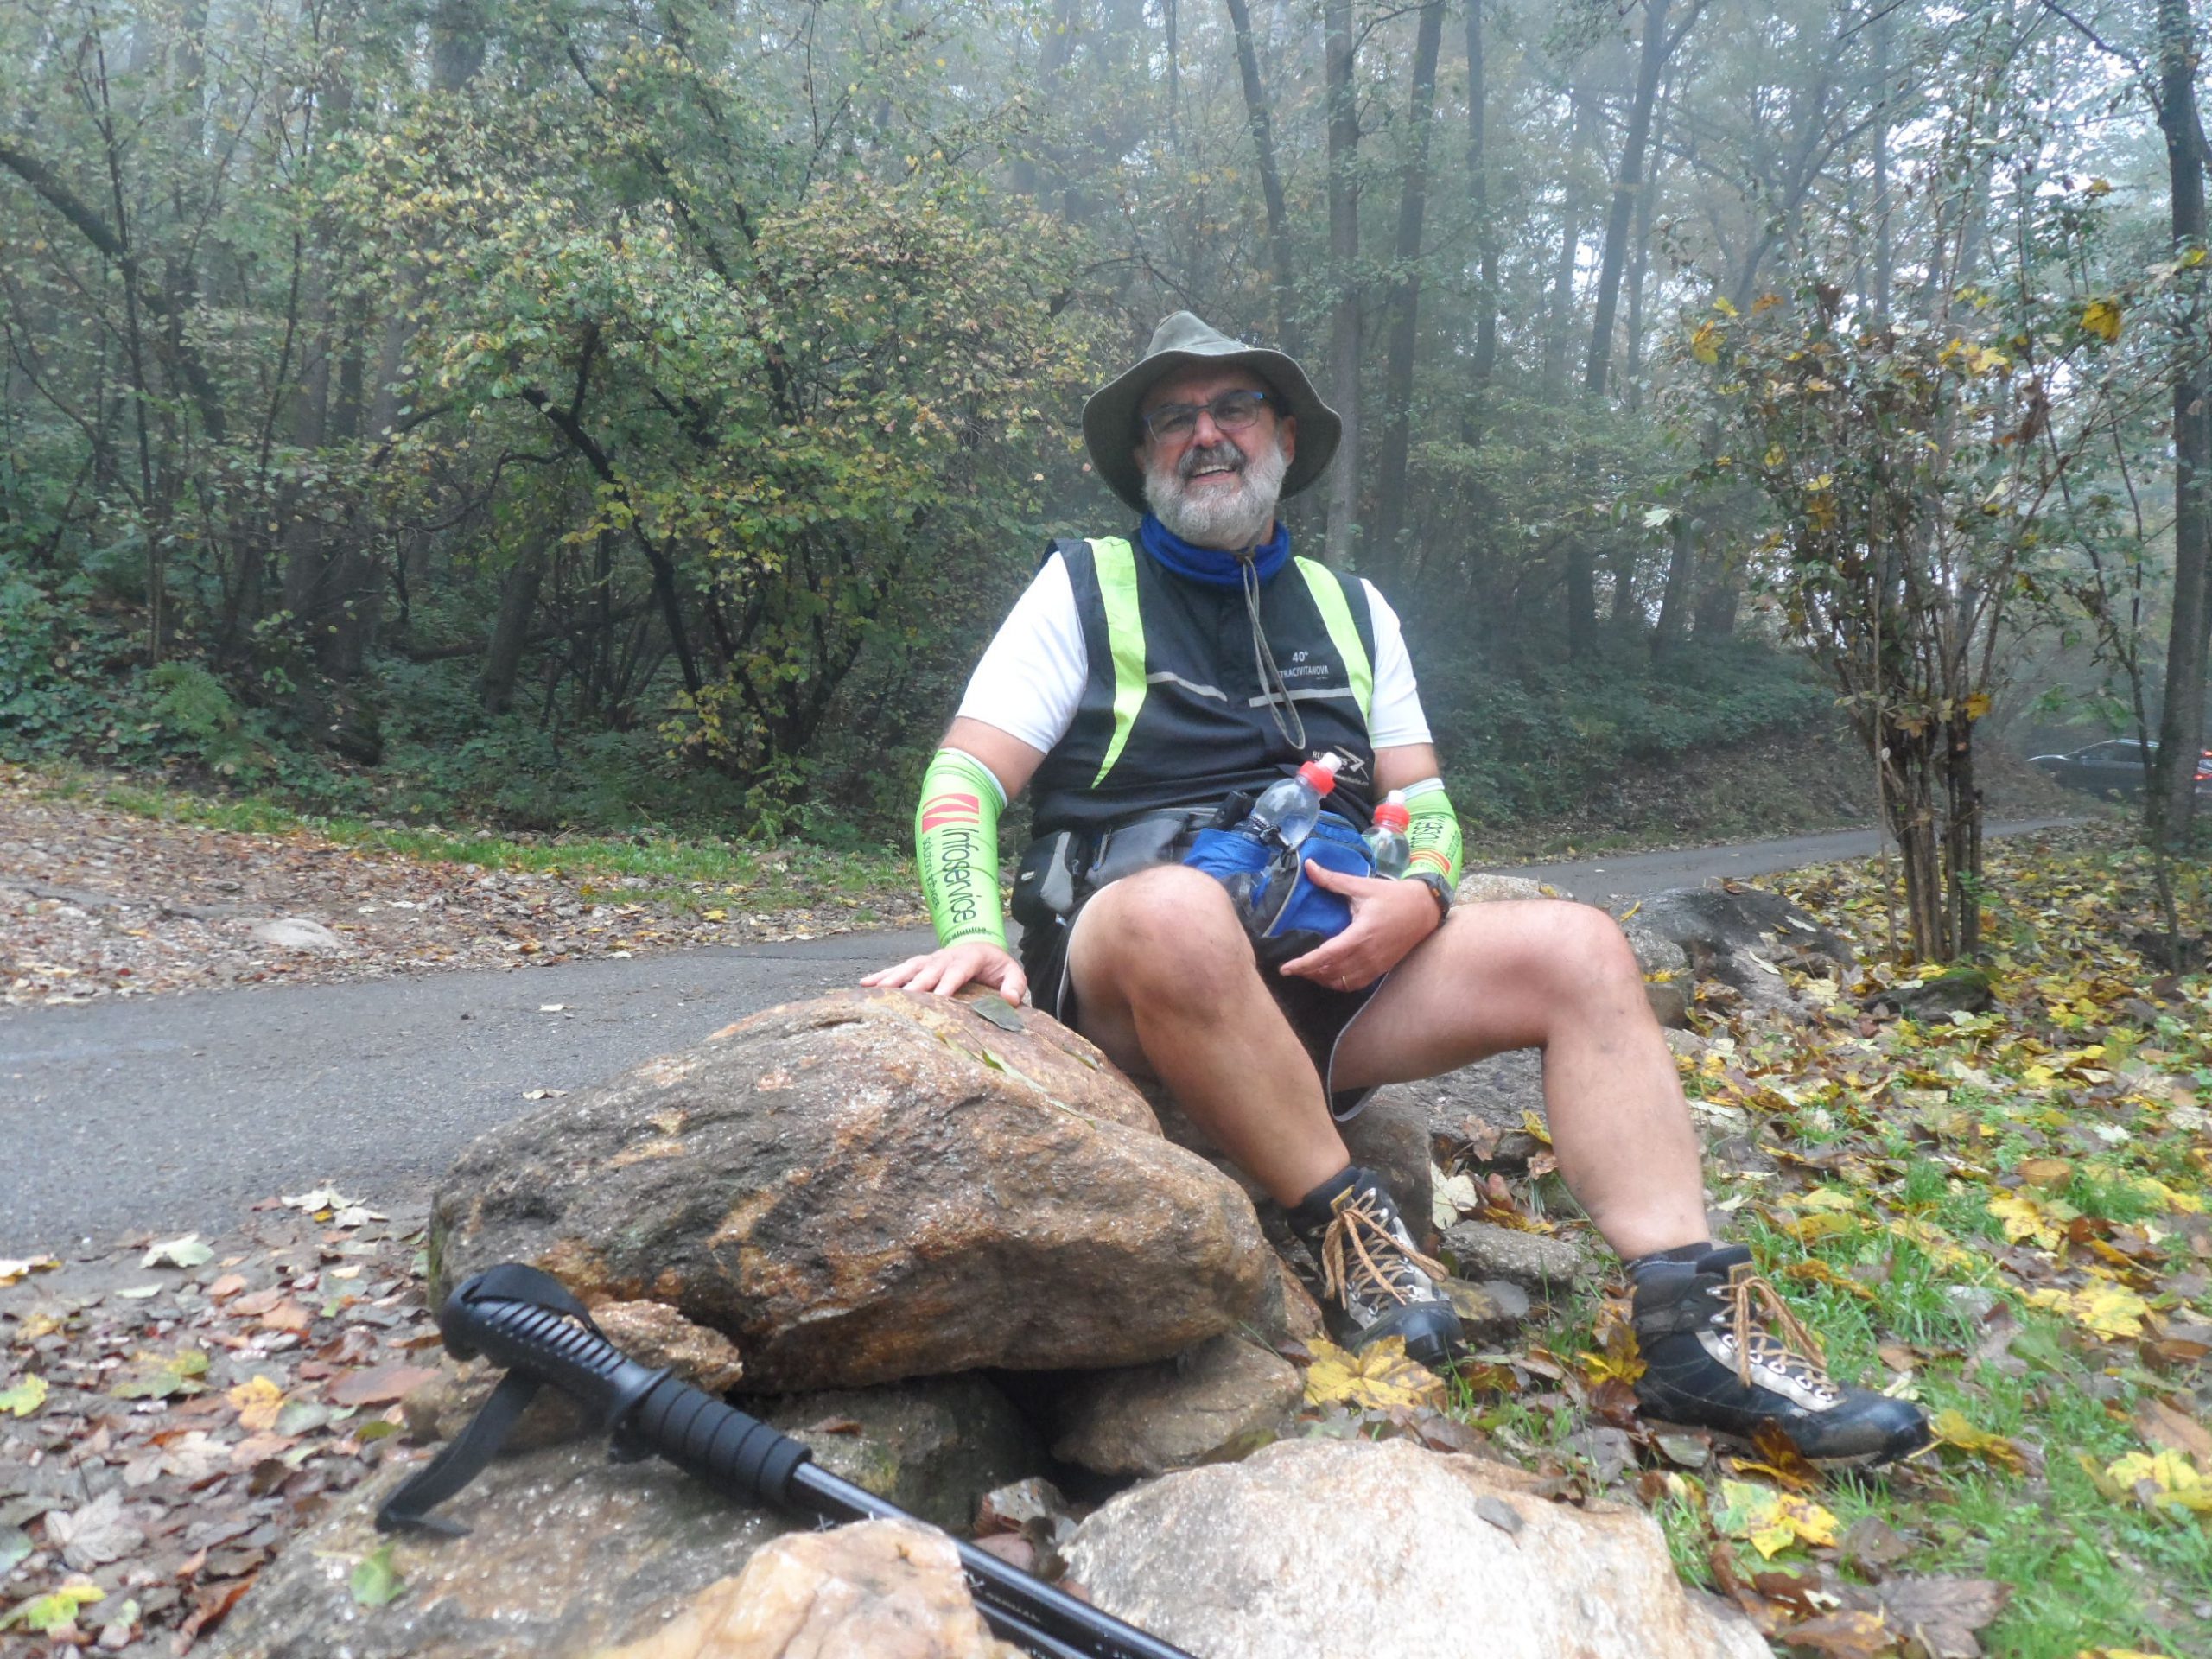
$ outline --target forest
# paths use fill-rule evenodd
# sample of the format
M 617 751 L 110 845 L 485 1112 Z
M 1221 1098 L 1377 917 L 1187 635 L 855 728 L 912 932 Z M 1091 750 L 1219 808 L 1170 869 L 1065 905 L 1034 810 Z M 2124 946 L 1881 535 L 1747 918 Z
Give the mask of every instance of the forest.
M 1127 513 L 1086 474 L 1077 413 L 1175 308 L 1301 357 L 1346 423 L 1338 464 L 1290 514 L 1301 548 L 1375 578 L 1404 615 L 1458 797 L 1476 822 L 1554 807 L 1611 769 L 1840 718 L 1860 743 L 1903 855 L 1916 948 L 1938 957 L 1973 948 L 1980 854 L 1975 734 L 1993 708 L 2158 738 L 2168 763 L 2145 798 L 2153 837 L 2187 841 L 2203 727 L 2212 463 L 2201 16 L 2186 0 L 18 0 L 0 13 L 0 753 L 226 779 L 326 806 L 552 830 L 678 824 L 752 835 L 893 840 L 970 662 L 1051 535 L 1118 531 Z

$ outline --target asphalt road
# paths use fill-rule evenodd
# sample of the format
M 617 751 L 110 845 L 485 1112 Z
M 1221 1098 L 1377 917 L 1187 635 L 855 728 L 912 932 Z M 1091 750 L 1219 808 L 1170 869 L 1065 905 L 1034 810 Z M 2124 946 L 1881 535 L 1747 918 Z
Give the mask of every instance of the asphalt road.
M 223 1230 L 254 1200 L 327 1182 L 370 1202 L 420 1202 L 436 1176 L 474 1137 L 529 1108 L 531 1090 L 576 1089 L 699 1039 L 747 1013 L 852 983 L 861 974 L 928 944 L 926 931 L 914 930 L 514 970 L 460 972 L 359 983 L 267 988 L 0 1013 L 0 1256 L 107 1243 L 126 1234 Z M 1517 868 L 1575 897 L 1603 904 L 1719 876 L 1749 876 L 1877 850 L 1875 831 Z M 2047 827 L 2053 820 L 1996 827 L 1993 834 Z

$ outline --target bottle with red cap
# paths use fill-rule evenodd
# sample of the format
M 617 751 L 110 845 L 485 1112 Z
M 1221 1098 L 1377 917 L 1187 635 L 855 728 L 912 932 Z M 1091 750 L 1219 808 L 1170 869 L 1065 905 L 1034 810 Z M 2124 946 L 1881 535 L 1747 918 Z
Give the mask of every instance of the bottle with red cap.
M 1404 874 L 1410 863 L 1408 830 L 1411 814 L 1403 803 L 1402 791 L 1394 790 L 1374 809 L 1372 826 L 1365 838 L 1374 866 L 1375 876 L 1395 880 Z
M 1249 816 L 1236 826 L 1236 833 L 1287 849 L 1294 849 L 1306 838 L 1319 818 L 1323 799 L 1334 789 L 1340 757 L 1332 752 L 1303 764 L 1294 776 L 1279 780 L 1261 795 Z

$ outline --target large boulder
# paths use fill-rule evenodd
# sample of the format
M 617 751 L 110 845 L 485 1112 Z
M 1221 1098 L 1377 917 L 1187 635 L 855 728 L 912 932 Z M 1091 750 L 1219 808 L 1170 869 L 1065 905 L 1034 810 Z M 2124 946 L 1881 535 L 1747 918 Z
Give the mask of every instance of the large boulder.
M 1425 1659 L 1479 1653 L 1486 1659 L 1768 1659 L 1767 1645 L 1740 1617 L 1690 1595 L 1675 1576 L 1660 1528 L 1642 1511 L 1601 1503 L 1578 1509 L 1548 1501 L 1538 1478 L 1502 1463 L 1430 1452 L 1407 1441 L 1311 1440 L 1278 1442 L 1242 1462 L 1176 1473 L 1116 1497 L 1083 1523 L 1067 1550 L 1070 1570 L 1100 1606 L 1205 1659 L 1308 1659 L 1318 1654 L 1358 1654 L 1362 1659 Z
M 381 1472 L 275 1557 L 225 1623 L 216 1650 L 219 1659 L 581 1659 L 658 1629 L 671 1608 L 716 1580 L 738 1573 L 759 1548 L 794 1523 L 730 1502 L 660 1460 L 612 1464 L 603 1439 L 593 1438 L 495 1460 L 437 1513 L 471 1529 L 465 1538 L 417 1532 L 387 1539 L 373 1529 L 373 1508 L 419 1464 L 399 1465 Z M 391 1577 L 372 1572 L 366 1594 L 356 1594 L 353 1575 L 385 1548 Z
M 743 1356 L 747 1390 L 788 1393 L 983 1368 L 1102 1368 L 1158 1359 L 1253 1319 L 1274 1283 L 1253 1206 L 1235 1184 L 1159 1135 L 1151 1110 L 1088 1042 L 1040 1014 L 890 990 L 853 990 L 762 1012 L 683 1052 L 491 1132 L 463 1154 L 438 1189 L 433 1216 L 434 1294 L 494 1262 L 519 1259 L 555 1272 L 587 1301 L 653 1300 L 733 1338 Z

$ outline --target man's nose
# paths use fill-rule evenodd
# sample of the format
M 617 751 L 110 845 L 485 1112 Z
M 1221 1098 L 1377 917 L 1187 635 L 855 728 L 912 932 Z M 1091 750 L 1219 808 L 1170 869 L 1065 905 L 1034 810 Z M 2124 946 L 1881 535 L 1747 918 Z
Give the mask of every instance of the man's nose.
M 1210 405 L 1199 409 L 1194 418 L 1192 442 L 1195 447 L 1205 448 L 1223 441 L 1227 435 L 1216 423 Z

